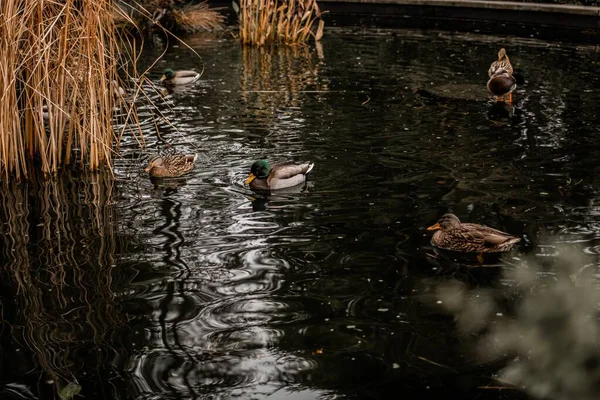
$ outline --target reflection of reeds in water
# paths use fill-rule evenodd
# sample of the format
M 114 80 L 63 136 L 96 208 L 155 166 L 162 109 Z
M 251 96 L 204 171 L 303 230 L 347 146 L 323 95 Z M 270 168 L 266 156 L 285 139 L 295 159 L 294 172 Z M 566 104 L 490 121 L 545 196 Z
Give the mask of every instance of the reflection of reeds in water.
M 33 352 L 35 359 L 45 373 L 53 379 L 62 378 L 71 381 L 80 371 L 90 350 L 113 340 L 117 330 L 125 322 L 118 312 L 111 287 L 116 249 L 116 224 L 113 203 L 113 181 L 108 174 L 97 174 L 75 180 L 69 173 L 57 180 L 49 181 L 31 179 L 27 184 L 11 184 L 0 192 L 0 222 L 3 226 L 1 237 L 3 251 L 0 255 L 4 268 L 2 272 L 3 285 L 14 294 L 14 298 L 4 304 L 14 308 L 15 321 L 5 321 L 13 326 L 12 335 Z M 76 353 L 87 347 L 82 354 Z
M 240 27 L 240 36 L 242 43 L 260 46 L 277 41 L 288 43 L 305 43 L 312 35 L 318 42 L 323 35 L 324 25 L 316 0 L 241 0 L 238 11 Z M 317 21 L 315 32 L 313 27 Z
M 320 62 L 314 60 L 311 49 L 307 47 L 294 47 L 281 46 L 277 47 L 263 48 L 243 47 L 243 72 L 241 78 L 242 100 L 254 109 L 270 114 L 283 107 L 298 107 L 302 105 L 302 100 L 307 92 L 319 93 L 328 91 L 327 83 L 320 80 L 319 75 Z M 319 46 L 317 50 L 318 57 L 322 58 L 322 50 Z

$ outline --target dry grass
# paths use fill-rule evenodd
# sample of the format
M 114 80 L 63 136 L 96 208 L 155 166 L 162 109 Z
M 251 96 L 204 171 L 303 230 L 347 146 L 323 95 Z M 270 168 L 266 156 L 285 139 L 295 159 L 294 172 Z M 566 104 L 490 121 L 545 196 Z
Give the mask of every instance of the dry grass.
M 215 9 L 210 8 L 206 2 L 187 6 L 181 9 L 174 9 L 172 12 L 172 16 L 176 27 L 179 29 L 189 33 L 193 32 L 204 31 L 219 30 L 223 28 L 225 20 L 225 17 Z
M 159 30 L 166 29 L 167 33 L 191 33 L 205 31 L 223 30 L 226 17 L 220 13 L 218 8 L 210 8 L 207 2 L 189 5 L 180 0 L 159 0 L 137 1 L 133 0 L 127 2 L 118 0 L 115 4 L 116 27 L 129 30 L 133 28 L 139 32 L 155 28 Z M 124 18 L 125 14 L 129 18 Z
M 324 22 L 321 18 L 321 13 L 317 4 L 316 0 L 241 0 L 238 12 L 240 25 L 240 36 L 242 43 L 261 46 L 267 43 L 282 42 L 289 44 L 304 43 L 312 36 L 317 42 L 323 36 Z
M 134 99 L 147 96 L 141 88 L 144 79 L 137 79 L 136 62 L 139 55 L 139 45 L 126 29 L 116 29 L 116 26 L 152 26 L 157 7 L 152 13 L 137 2 L 131 4 L 108 0 L 1 0 L 0 5 L 0 115 L 0 180 L 9 180 L 12 176 L 18 180 L 27 179 L 33 165 L 47 176 L 56 175 L 63 165 L 74 164 L 93 170 L 105 165 L 111 170 L 113 157 L 121 137 L 126 129 L 135 133 L 143 148 L 144 138 L 136 127 L 137 118 L 133 107 Z M 167 16 L 189 32 L 204 27 L 218 27 L 224 18 L 203 3 L 180 11 L 168 8 Z M 116 105 L 130 124 L 118 132 L 114 131 L 114 112 Z M 136 86 L 127 102 L 117 88 L 126 84 Z M 173 5 L 173 0 L 152 0 L 148 5 Z M 133 15 L 139 16 L 145 22 L 134 21 Z M 35 164 L 28 163 L 27 159 L 36 159 Z
M 112 113 L 115 105 L 122 102 L 122 96 L 115 96 L 113 81 L 120 82 L 117 72 L 120 66 L 133 61 L 118 47 L 122 42 L 114 31 L 113 0 L 65 0 L 60 2 L 44 0 L 1 0 L 0 5 L 0 114 L 0 172 L 6 180 L 12 175 L 18 180 L 28 177 L 26 158 L 37 157 L 42 171 L 47 174 L 55 174 L 63 164 L 78 163 L 93 170 L 111 163 L 116 136 L 112 128 Z M 48 119 L 44 119 L 43 108 L 48 109 Z

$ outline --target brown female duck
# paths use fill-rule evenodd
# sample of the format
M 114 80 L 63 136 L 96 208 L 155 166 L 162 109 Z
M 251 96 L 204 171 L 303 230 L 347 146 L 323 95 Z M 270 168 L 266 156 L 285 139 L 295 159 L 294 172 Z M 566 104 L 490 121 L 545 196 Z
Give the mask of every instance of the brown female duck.
M 487 87 L 490 93 L 495 96 L 497 101 L 503 101 L 504 96 L 508 95 L 508 103 L 512 103 L 512 92 L 517 88 L 516 80 L 513 75 L 513 68 L 504 48 L 501 48 L 498 54 L 498 59 L 492 63 L 488 71 L 489 79 L 487 83 Z
M 492 253 L 505 252 L 511 250 L 521 239 L 504 232 L 482 225 L 467 223 L 463 223 L 453 214 L 444 214 L 435 225 L 428 227 L 427 230 L 436 230 L 431 240 L 431 244 L 437 247 L 448 250 L 460 252 L 478 253 L 478 259 L 482 262 L 482 253 Z
M 145 172 L 149 172 L 150 176 L 159 178 L 172 177 L 179 177 L 191 171 L 197 158 L 197 154 L 190 154 L 186 155 L 182 154 L 168 154 L 156 156 L 149 160 L 147 167 L 145 168 Z
M 314 163 L 306 163 L 297 165 L 293 164 L 278 165 L 271 167 L 267 160 L 258 160 L 253 163 L 251 167 L 251 171 L 248 177 L 245 181 L 253 190 L 277 190 L 292 187 L 306 182 L 306 176 L 314 167 Z

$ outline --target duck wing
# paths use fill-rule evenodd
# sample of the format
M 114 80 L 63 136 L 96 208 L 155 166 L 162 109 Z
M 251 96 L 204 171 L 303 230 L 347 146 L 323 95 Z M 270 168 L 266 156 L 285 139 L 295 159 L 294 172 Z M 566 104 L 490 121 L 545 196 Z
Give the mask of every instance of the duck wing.
M 197 154 L 168 154 L 170 155 L 163 156 L 164 163 L 178 165 L 183 165 L 192 163 L 192 164 L 196 161 L 197 157 Z
M 269 187 L 274 190 L 279 189 L 286 188 L 298 185 L 302 183 L 306 180 L 306 174 L 312 170 L 314 164 L 306 163 L 301 165 L 290 164 L 274 166 L 272 169 L 267 181 Z
M 200 78 L 200 74 L 198 72 L 190 70 L 176 70 L 174 77 L 170 81 L 171 84 L 179 85 L 180 84 L 188 84 L 192 83 L 196 81 Z
M 512 66 L 510 62 L 507 58 L 505 59 L 492 62 L 488 71 L 488 75 L 490 78 L 494 75 L 504 72 L 509 73 L 507 74 L 512 75 L 513 71 L 513 70 Z
M 463 228 L 452 231 L 452 235 L 461 242 L 469 243 L 476 246 L 485 246 L 485 236 L 479 232 L 475 230 L 471 229 L 465 229 L 464 225 L 463 223 Z
M 175 72 L 175 76 L 178 78 L 193 78 L 200 75 L 199 74 L 199 73 L 195 71 L 191 70 L 179 70 Z
M 270 180 L 275 179 L 287 179 L 293 177 L 297 175 L 305 175 L 311 170 L 315 164 L 305 163 L 297 165 L 293 164 L 277 165 L 273 167 L 269 177 Z
M 466 238 L 471 237 L 472 241 L 487 247 L 493 247 L 508 243 L 517 243 L 521 239 L 504 232 L 486 226 L 475 224 L 462 224 L 463 229 L 461 231 L 463 236 Z

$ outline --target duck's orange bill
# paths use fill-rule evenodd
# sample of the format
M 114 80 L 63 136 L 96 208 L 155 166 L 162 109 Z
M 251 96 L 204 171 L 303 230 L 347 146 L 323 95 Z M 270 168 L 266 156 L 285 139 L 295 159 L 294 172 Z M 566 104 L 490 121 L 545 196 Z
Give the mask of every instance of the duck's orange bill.
M 250 173 L 246 180 L 245 179 L 245 184 L 248 184 L 252 182 L 256 177 L 253 173 Z
M 442 228 L 441 227 L 438 222 L 437 224 L 436 222 L 436 224 L 427 228 L 428 231 L 438 230 Z
M 151 166 L 147 166 L 144 170 L 145 172 L 149 172 L 151 170 Z

